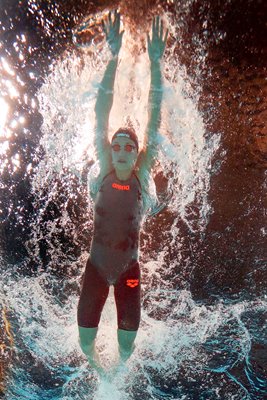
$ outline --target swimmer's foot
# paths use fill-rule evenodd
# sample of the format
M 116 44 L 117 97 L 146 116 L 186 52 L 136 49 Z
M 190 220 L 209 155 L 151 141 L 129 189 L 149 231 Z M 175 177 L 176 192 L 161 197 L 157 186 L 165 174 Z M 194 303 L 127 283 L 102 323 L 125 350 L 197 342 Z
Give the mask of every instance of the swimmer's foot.
M 129 359 L 133 352 L 135 348 L 135 347 L 134 343 L 130 348 L 125 349 L 120 346 L 119 348 L 120 362 L 120 363 L 124 363 Z
M 101 365 L 100 358 L 98 352 L 93 347 L 92 351 L 88 352 L 87 357 L 88 362 L 91 367 L 100 375 L 104 375 L 105 374 L 105 370 L 104 369 Z
M 115 377 L 122 374 L 126 372 L 128 368 L 127 367 L 124 360 L 123 362 L 118 354 L 118 356 L 116 360 L 114 360 L 114 362 L 110 367 L 107 372 L 107 378 L 112 381 Z

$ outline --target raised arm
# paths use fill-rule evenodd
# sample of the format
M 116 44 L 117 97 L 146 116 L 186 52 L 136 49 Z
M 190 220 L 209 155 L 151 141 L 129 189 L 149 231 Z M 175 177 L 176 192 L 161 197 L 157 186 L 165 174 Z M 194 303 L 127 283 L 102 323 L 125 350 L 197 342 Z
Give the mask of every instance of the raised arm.
M 95 144 L 97 157 L 100 162 L 100 169 L 101 175 L 109 172 L 111 162 L 108 135 L 108 127 L 109 117 L 113 101 L 113 94 L 114 84 L 118 61 L 118 55 L 121 47 L 123 31 L 120 34 L 120 14 L 115 10 L 113 21 L 112 20 L 112 15 L 110 12 L 106 24 L 103 20 L 102 23 L 103 29 L 112 54 L 112 57 L 109 62 L 106 69 L 102 80 L 99 86 L 95 108 L 96 121 L 95 132 Z
M 151 81 L 149 94 L 148 111 L 148 122 L 145 134 L 144 150 L 140 155 L 140 159 L 138 160 L 139 168 L 139 178 L 142 179 L 149 174 L 155 162 L 157 154 L 157 133 L 160 123 L 160 114 L 162 98 L 162 79 L 160 62 L 164 52 L 168 34 L 168 30 L 164 34 L 163 23 L 158 16 L 153 20 L 152 29 L 152 37 L 147 36 L 148 48 L 148 52 L 150 61 L 151 75 Z

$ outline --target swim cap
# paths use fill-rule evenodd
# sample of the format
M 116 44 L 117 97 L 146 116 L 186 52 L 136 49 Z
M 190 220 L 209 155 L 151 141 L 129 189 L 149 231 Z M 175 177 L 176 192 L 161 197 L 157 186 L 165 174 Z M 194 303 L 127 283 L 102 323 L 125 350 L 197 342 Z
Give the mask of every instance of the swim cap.
M 138 140 L 138 138 L 136 134 L 133 129 L 129 128 L 121 128 L 115 132 L 112 138 L 112 139 L 111 143 L 115 138 L 120 137 L 125 137 L 133 141 L 134 142 L 138 152 L 139 147 Z

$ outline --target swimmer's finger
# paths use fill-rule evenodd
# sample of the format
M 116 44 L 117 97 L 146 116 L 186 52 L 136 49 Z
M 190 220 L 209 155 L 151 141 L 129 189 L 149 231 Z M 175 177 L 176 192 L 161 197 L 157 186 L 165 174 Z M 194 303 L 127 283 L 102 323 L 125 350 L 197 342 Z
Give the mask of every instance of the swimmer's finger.
M 159 31 L 159 22 L 160 20 L 158 15 L 156 18 L 156 32 L 158 35 Z
M 167 28 L 164 39 L 164 47 L 166 44 L 169 31 Z
M 120 27 L 120 13 L 117 12 L 117 10 L 115 11 L 116 13 L 114 22 L 114 26 L 117 32 L 118 33 L 119 33 Z
M 153 18 L 152 27 L 152 40 L 153 38 L 156 34 L 156 18 Z
M 107 35 L 107 31 L 106 26 L 104 20 L 101 21 L 102 28 L 105 34 L 106 35 Z
M 117 22 L 117 12 L 115 9 L 113 12 L 113 20 L 112 24 L 113 28 L 116 28 Z
M 111 10 L 108 15 L 108 21 L 110 26 L 112 26 L 112 17 Z
M 163 38 L 163 21 L 161 20 L 160 28 L 160 32 L 159 37 L 160 35 L 160 40 L 164 39 Z

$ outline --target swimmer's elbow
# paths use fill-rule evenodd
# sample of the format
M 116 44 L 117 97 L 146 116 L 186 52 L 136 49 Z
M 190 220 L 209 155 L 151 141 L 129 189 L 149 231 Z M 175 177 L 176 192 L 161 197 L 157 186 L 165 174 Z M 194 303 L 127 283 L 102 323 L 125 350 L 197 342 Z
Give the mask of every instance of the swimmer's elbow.
M 97 119 L 99 119 L 104 115 L 109 115 L 110 111 L 112 107 L 113 101 L 107 98 L 103 99 L 97 99 L 94 109 L 95 113 Z

